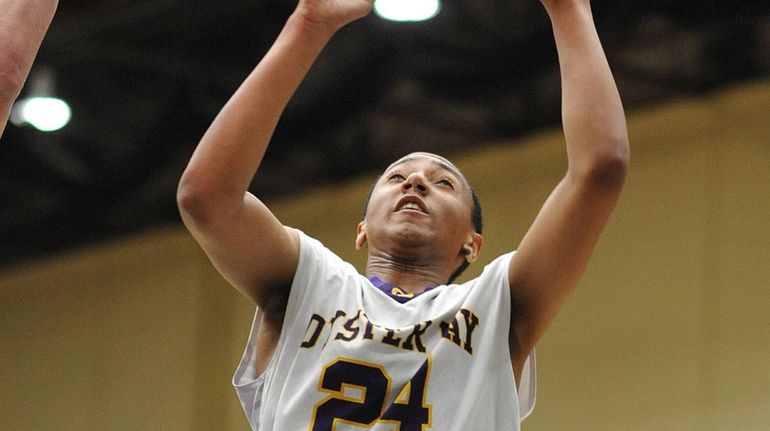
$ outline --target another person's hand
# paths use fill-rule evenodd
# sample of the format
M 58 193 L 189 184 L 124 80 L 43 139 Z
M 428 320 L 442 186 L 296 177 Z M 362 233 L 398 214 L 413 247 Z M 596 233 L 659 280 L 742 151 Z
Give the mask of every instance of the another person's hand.
M 38 51 L 43 38 L 50 24 L 58 4 L 58 0 L 0 0 L 0 136 L 3 132 L 13 103 L 21 91 Z

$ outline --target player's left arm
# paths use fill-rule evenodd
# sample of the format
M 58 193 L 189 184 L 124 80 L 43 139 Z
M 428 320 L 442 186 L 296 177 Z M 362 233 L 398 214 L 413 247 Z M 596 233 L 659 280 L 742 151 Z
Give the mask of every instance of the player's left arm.
M 568 171 L 548 198 L 510 261 L 509 275 L 512 297 L 512 317 L 509 342 L 514 370 L 518 379 L 527 356 L 541 337 L 565 299 L 577 284 L 586 267 L 595 245 L 618 199 L 626 174 L 629 157 L 628 135 L 621 101 L 593 22 L 589 0 L 541 0 L 550 16 L 559 57 L 562 83 L 562 119 L 568 158 Z

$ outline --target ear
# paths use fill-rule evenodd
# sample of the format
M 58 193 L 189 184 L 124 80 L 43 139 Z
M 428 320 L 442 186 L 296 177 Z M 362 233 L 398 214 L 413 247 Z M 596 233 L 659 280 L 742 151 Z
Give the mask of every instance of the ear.
M 360 250 L 365 245 L 367 241 L 366 234 L 366 221 L 361 221 L 357 226 L 356 230 L 356 234 L 355 245 L 356 250 Z
M 475 262 L 480 254 L 481 248 L 483 243 L 483 239 L 482 235 L 476 232 L 469 235 L 463 247 L 464 252 L 463 253 L 465 258 L 468 263 L 472 263 Z

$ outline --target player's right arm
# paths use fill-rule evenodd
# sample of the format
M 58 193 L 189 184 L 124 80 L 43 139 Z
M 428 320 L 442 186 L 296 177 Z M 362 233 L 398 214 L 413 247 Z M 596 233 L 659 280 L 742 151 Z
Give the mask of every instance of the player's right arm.
M 202 138 L 181 178 L 176 195 L 183 221 L 223 277 L 248 297 L 254 300 L 262 310 L 276 318 L 283 315 L 289 286 L 298 265 L 299 241 L 296 231 L 283 226 L 262 202 L 246 191 L 262 160 L 276 125 L 289 100 L 324 47 L 336 31 L 347 23 L 367 14 L 372 4 L 365 0 L 301 0 L 272 47 L 225 105 Z

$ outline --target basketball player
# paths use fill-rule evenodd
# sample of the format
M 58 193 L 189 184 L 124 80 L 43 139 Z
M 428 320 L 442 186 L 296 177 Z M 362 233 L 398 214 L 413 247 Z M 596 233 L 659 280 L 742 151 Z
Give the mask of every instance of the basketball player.
M 372 4 L 365 0 L 301 0 L 272 47 L 224 107 L 200 142 L 179 183 L 178 201 L 184 222 L 221 274 L 258 306 L 247 348 L 233 381 L 251 426 L 257 430 L 515 430 L 534 405 L 534 347 L 583 273 L 595 244 L 619 196 L 627 168 L 629 149 L 622 105 L 594 27 L 589 0 L 542 0 L 552 22 L 561 67 L 563 94 L 563 123 L 569 167 L 516 249 L 493 260 L 476 279 L 459 285 L 448 282 L 459 269 L 477 259 L 482 246 L 480 207 L 466 178 L 450 161 L 430 153 L 412 153 L 389 165 L 372 189 L 364 219 L 358 226 L 354 244 L 368 253 L 366 276 L 306 234 L 284 225 L 247 188 L 262 159 L 280 114 L 320 52 L 338 28 L 369 13 Z
M 8 120 L 12 106 L 21 91 L 43 38 L 51 22 L 58 4 L 58 0 L 0 0 L 0 136 L 2 135 Z

